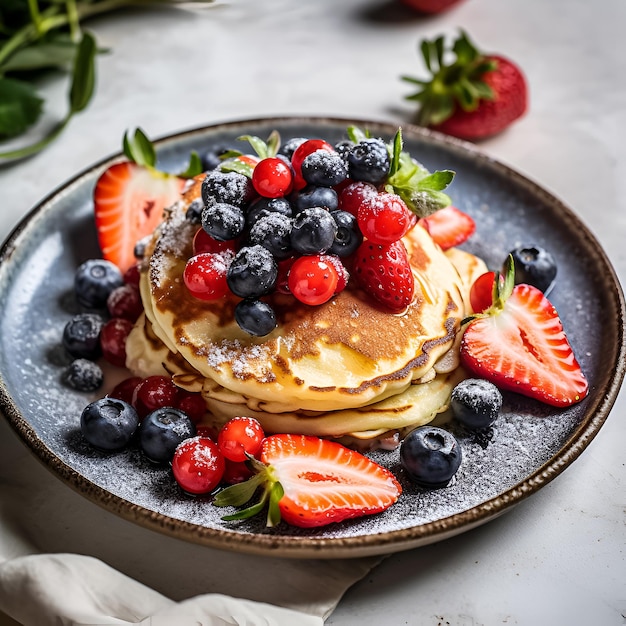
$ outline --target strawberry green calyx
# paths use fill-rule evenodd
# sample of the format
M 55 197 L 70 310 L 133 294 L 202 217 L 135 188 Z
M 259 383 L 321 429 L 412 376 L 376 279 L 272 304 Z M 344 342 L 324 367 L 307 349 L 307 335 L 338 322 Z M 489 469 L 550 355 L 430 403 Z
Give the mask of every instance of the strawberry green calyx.
M 234 521 L 248 519 L 262 512 L 267 504 L 267 527 L 274 527 L 282 520 L 278 505 L 284 494 L 284 489 L 276 477 L 272 467 L 266 465 L 248 454 L 248 463 L 256 473 L 247 481 L 229 486 L 218 493 L 213 500 L 213 504 L 220 507 L 231 506 L 240 507 L 248 503 L 261 488 L 261 498 L 254 504 L 233 514 L 221 517 L 225 521 Z
M 505 262 L 503 269 L 503 273 L 495 272 L 492 293 L 492 305 L 487 309 L 481 313 L 477 313 L 462 319 L 461 326 L 470 323 L 476 319 L 497 315 L 503 311 L 506 302 L 513 292 L 515 285 L 515 270 L 513 257 L 510 253 Z
M 430 80 L 422 80 L 409 76 L 401 76 L 402 80 L 418 86 L 418 90 L 405 99 L 418 102 L 420 106 L 417 116 L 417 122 L 424 126 L 436 126 L 451 117 L 457 107 L 467 112 L 475 111 L 482 100 L 493 100 L 495 95 L 492 89 L 484 80 L 484 74 L 497 68 L 497 61 L 484 55 L 478 51 L 465 32 L 461 31 L 460 36 L 454 41 L 451 50 L 446 50 L 443 35 L 432 41 L 425 40 L 420 43 L 420 50 L 427 68 L 431 75 Z M 446 57 L 453 54 L 452 62 L 447 62 Z
M 132 136 L 126 131 L 123 138 L 123 153 L 130 161 L 137 164 L 165 177 L 172 176 L 169 173 L 161 172 L 156 168 L 157 160 L 156 151 L 153 144 L 145 133 L 141 128 L 137 128 Z M 198 154 L 193 150 L 190 155 L 190 159 L 189 163 L 184 171 L 175 175 L 181 178 L 192 178 L 202 173 L 202 165 Z
M 455 172 L 448 170 L 439 170 L 432 173 L 412 158 L 408 152 L 403 151 L 403 143 L 401 131 L 399 128 L 389 148 L 391 161 L 390 171 L 387 181 L 386 190 L 399 195 L 408 207 L 412 211 L 419 217 L 425 217 L 452 204 L 449 196 L 443 192 L 454 179 Z
M 261 160 L 266 158 L 275 157 L 277 154 L 281 144 L 280 134 L 274 129 L 266 140 L 252 135 L 243 135 L 236 138 L 240 141 L 247 141 Z M 237 158 L 245 155 L 241 151 L 235 150 L 230 150 L 221 155 L 223 162 L 220 166 L 221 171 L 241 173 L 251 179 L 254 166 L 245 160 L 241 160 Z

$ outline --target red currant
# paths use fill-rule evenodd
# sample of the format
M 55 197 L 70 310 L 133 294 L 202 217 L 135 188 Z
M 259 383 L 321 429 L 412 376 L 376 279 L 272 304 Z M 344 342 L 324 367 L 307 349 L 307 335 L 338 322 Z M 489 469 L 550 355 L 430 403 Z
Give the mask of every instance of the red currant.
M 289 289 L 295 298 L 306 304 L 313 305 L 319 305 L 325 303 L 336 293 L 339 277 L 334 264 L 324 260 L 323 255 L 301 256 L 294 263 L 289 273 L 288 282 Z
M 136 387 L 133 395 L 132 404 L 141 418 L 158 408 L 165 407 L 175 407 L 178 399 L 179 389 L 172 381 L 170 377 L 166 376 L 153 375 L 146 378 Z
M 244 462 L 247 458 L 246 453 L 254 456 L 260 450 L 264 436 L 264 432 L 261 425 L 256 419 L 249 417 L 236 417 L 231 419 L 220 429 L 217 440 L 220 451 L 225 458 L 234 462 Z
M 107 308 L 111 317 L 117 317 L 127 319 L 134 323 L 143 311 L 143 306 L 138 287 L 131 284 L 125 284 L 112 290 L 107 299 Z
M 235 253 L 235 246 L 233 240 L 223 241 L 219 241 L 210 236 L 203 228 L 199 228 L 194 237 L 193 242 L 193 254 L 196 255 L 209 252 L 213 253 L 228 252 Z
M 122 400 L 130 404 L 133 402 L 133 395 L 136 388 L 143 379 L 139 377 L 132 376 L 123 380 L 114 387 L 107 395 L 112 398 Z
M 495 272 L 490 271 L 481 275 L 475 280 L 470 289 L 470 304 L 474 313 L 481 313 L 493 305 L 493 290 L 495 278 Z
M 370 183 L 360 181 L 358 182 L 352 182 L 345 186 L 338 197 L 338 208 L 348 212 L 356 217 L 360 206 L 366 199 L 377 194 L 376 187 Z
M 140 274 L 139 265 L 138 263 L 129 267 L 123 275 L 123 279 L 126 284 L 133 285 L 137 287 L 139 286 Z
M 294 174 L 293 187 L 297 190 L 303 189 L 306 185 L 306 182 L 303 178 L 301 172 L 301 167 L 302 163 L 307 156 L 318 150 L 325 150 L 329 152 L 334 152 L 335 150 L 333 146 L 324 140 L 318 139 L 309 139 L 298 146 L 292 156 L 291 161 Z
M 397 194 L 386 192 L 381 192 L 374 195 L 367 196 L 358 208 L 357 217 L 359 228 L 364 237 L 376 244 L 390 244 L 401 239 L 416 222 L 416 217 L 408 208 L 402 199 Z
M 194 424 L 199 423 L 202 419 L 207 411 L 204 399 L 200 393 L 196 393 L 180 390 L 176 407 L 186 413 Z
M 112 318 L 103 325 L 100 334 L 100 341 L 103 357 L 110 363 L 119 367 L 124 367 L 126 359 L 126 342 L 128 335 L 133 327 L 133 323 L 127 319 L 119 318 Z
M 225 253 L 205 252 L 194 256 L 189 259 L 183 272 L 183 280 L 190 293 L 195 297 L 202 300 L 215 300 L 224 296 L 229 290 L 226 278 L 231 257 Z
M 228 484 L 234 484 L 243 482 L 252 476 L 253 473 L 245 462 L 235 462 L 225 459 L 225 470 L 223 476 L 222 481 Z
M 320 255 L 320 259 L 333 265 L 333 266 L 337 272 L 338 280 L 334 294 L 340 293 L 347 286 L 350 276 L 348 271 L 338 256 L 325 254 L 327 255 Z
M 275 291 L 279 293 L 285 294 L 289 294 L 290 292 L 288 284 L 288 277 L 292 266 L 295 261 L 295 257 L 291 257 L 287 259 L 278 262 L 278 275 L 277 280 L 275 286 Z
M 270 157 L 262 160 L 255 166 L 252 176 L 252 184 L 259 195 L 269 198 L 275 198 L 282 197 L 288 194 L 292 187 L 293 177 L 291 169 L 287 163 L 278 157 Z
M 220 483 L 224 474 L 225 461 L 217 446 L 209 437 L 196 436 L 185 440 L 177 446 L 172 461 L 172 472 L 177 483 L 185 492 L 195 495 L 207 494 L 214 490 Z

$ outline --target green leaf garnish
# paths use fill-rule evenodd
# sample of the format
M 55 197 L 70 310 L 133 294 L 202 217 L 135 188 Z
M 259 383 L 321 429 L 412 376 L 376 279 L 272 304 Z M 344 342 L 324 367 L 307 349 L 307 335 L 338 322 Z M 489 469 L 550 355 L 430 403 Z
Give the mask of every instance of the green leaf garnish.
M 451 204 L 451 199 L 446 194 L 442 193 L 453 180 L 455 173 L 450 170 L 442 170 L 431 173 L 419 163 L 413 159 L 409 153 L 402 150 L 403 144 L 401 130 L 399 129 L 389 147 L 391 165 L 386 187 L 390 191 L 399 195 L 411 210 L 420 217 L 425 217 Z
M 263 140 L 257 136 L 245 135 L 239 137 L 236 139 L 243 141 L 248 141 L 255 152 L 260 159 L 263 159 L 276 156 L 280 147 L 280 136 L 277 130 L 273 130 L 267 140 Z
M 96 44 L 94 37 L 90 33 L 85 32 L 78 47 L 72 77 L 72 82 L 70 90 L 70 108 L 71 114 L 84 110 L 92 98 L 95 84 L 95 66 Z
M 93 97 L 95 78 L 95 55 L 106 50 L 96 48 L 94 36 L 84 32 L 81 27 L 84 20 L 97 15 L 117 10 L 126 6 L 145 6 L 161 4 L 176 4 L 179 0 L 0 0 L 0 141 L 20 136 L 29 131 L 41 116 L 42 99 L 36 92 L 32 77 L 38 77 L 41 71 L 59 69 L 69 73 L 71 81 L 67 114 L 41 139 L 23 147 L 1 152 L 0 159 L 21 159 L 41 151 L 60 135 L 73 116 L 86 108 Z M 189 0 L 193 2 L 211 3 L 213 0 Z
M 253 171 L 253 166 L 234 157 L 226 160 L 221 163 L 219 167 L 220 170 L 226 172 L 236 172 L 244 175 L 251 179 Z
M 197 152 L 193 150 L 190 154 L 190 158 L 189 163 L 186 169 L 177 175 L 180 177 L 189 179 L 193 178 L 203 172 L 202 162 Z
M 152 143 L 141 128 L 137 128 L 133 136 L 129 136 L 128 132 L 125 133 L 123 139 L 123 152 L 128 159 L 144 167 L 153 168 L 156 166 L 156 152 Z
M 20 80 L 9 78 L 0 78 L 0 138 L 4 139 L 20 135 L 39 119 L 42 109 L 43 101 L 32 85 Z

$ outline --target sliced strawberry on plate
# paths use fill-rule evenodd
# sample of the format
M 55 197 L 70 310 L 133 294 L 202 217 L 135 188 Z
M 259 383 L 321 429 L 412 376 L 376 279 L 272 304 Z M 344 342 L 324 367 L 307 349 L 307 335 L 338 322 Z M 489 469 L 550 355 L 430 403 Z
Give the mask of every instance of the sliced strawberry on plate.
M 392 311 L 397 312 L 404 310 L 413 300 L 415 283 L 405 246 L 401 240 L 388 244 L 375 244 L 368 240 L 364 240 L 355 253 L 354 257 L 353 274 L 360 286 L 381 303 Z
M 258 473 L 247 482 L 226 488 L 216 496 L 214 503 L 218 506 L 240 506 L 247 503 L 259 486 L 263 487 L 263 495 L 258 503 L 238 513 L 225 516 L 225 520 L 245 519 L 261 511 L 269 500 L 267 523 L 269 527 L 277 524 L 281 519 L 290 524 L 304 528 L 323 526 L 331 523 L 384 511 L 396 502 L 402 491 L 401 487 L 392 473 L 361 454 L 345 447 L 338 443 L 310 436 L 286 434 L 266 436 L 261 451 L 261 462 L 251 457 L 250 461 Z
M 104 258 L 115 263 L 123 272 L 138 261 L 134 254 L 135 243 L 153 231 L 163 218 L 164 209 L 174 203 L 180 196 L 184 183 L 183 179 L 158 172 L 132 162 L 115 163 L 105 171 L 97 182 L 94 194 L 94 212 L 99 244 Z
M 501 282 L 497 273 L 493 305 L 484 312 L 470 317 L 463 334 L 460 350 L 461 360 L 464 366 L 475 375 L 487 379 L 499 387 L 525 395 L 557 407 L 566 407 L 583 399 L 588 394 L 588 383 L 575 357 L 555 308 L 540 290 L 527 284 L 514 285 L 513 264 L 509 256 L 505 280 Z
M 421 222 L 436 243 L 444 250 L 460 245 L 464 242 L 474 233 L 476 228 L 474 220 L 467 214 L 452 206 L 448 206 L 433 213 L 427 217 L 423 218 Z
M 137 262 L 134 253 L 135 244 L 141 239 L 152 232 L 162 219 L 164 209 L 172 204 L 179 198 L 185 182 L 183 177 L 190 177 L 199 171 L 193 156 L 188 171 L 178 176 L 156 170 L 156 154 L 153 146 L 141 130 L 137 129 L 133 137 L 124 136 L 124 152 L 129 160 L 114 164 L 105 170 L 96 183 L 94 191 L 94 211 L 99 244 L 104 258 L 118 265 L 123 272 Z

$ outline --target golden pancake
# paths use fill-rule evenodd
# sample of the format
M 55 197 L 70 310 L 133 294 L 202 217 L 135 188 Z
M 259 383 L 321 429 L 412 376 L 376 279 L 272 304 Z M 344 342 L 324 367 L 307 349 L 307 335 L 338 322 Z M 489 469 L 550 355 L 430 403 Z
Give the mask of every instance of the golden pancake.
M 245 415 L 257 418 L 267 432 L 293 432 L 321 436 L 349 438 L 353 440 L 382 440 L 389 433 L 404 431 L 429 422 L 447 408 L 452 387 L 464 376 L 459 367 L 457 340 L 420 379 L 415 379 L 399 392 L 360 407 L 332 409 L 308 409 L 285 403 L 282 397 L 261 399 L 221 385 L 215 378 L 206 377 L 183 358 L 180 353 L 167 347 L 156 333 L 151 321 L 154 317 L 147 273 L 143 273 L 141 282 L 142 292 L 146 306 L 146 315 L 140 318 L 127 341 L 127 366 L 135 373 L 142 376 L 169 374 L 178 385 L 188 390 L 202 393 L 210 413 L 207 417 L 207 423 L 218 427 L 234 416 Z M 474 255 L 452 248 L 445 253 L 457 273 L 463 299 L 468 300 L 469 288 L 476 278 L 486 270 L 484 263 Z M 469 311 L 469 305 L 465 302 L 464 310 Z M 160 328 L 160 334 L 167 335 Z
M 266 337 L 254 337 L 241 330 L 234 320 L 233 310 L 239 298 L 230 294 L 216 301 L 202 301 L 193 297 L 184 286 L 182 275 L 187 261 L 192 255 L 192 239 L 198 227 L 185 218 L 187 206 L 198 193 L 199 181 L 185 195 L 184 200 L 173 207 L 156 235 L 147 273 L 142 277 L 142 291 L 147 315 L 157 336 L 173 352 L 177 352 L 198 374 L 241 396 L 281 405 L 283 411 L 297 410 L 326 411 L 362 407 L 402 392 L 414 381 L 422 379 L 451 347 L 466 310 L 466 286 L 454 265 L 421 227 L 414 227 L 404 239 L 416 283 L 416 296 L 404 312 L 392 315 L 352 284 L 325 304 L 315 307 L 302 304 L 289 295 L 274 293 L 267 297 L 277 314 L 278 327 Z

